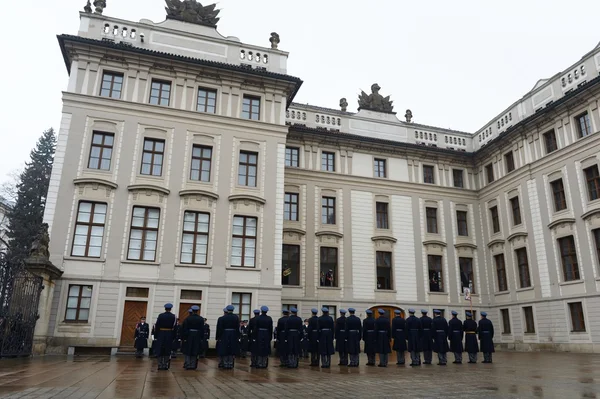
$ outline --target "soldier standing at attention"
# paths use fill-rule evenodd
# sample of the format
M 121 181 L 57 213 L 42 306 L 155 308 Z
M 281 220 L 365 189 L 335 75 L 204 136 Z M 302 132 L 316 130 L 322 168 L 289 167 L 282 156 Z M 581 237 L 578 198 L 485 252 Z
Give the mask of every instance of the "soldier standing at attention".
M 397 365 L 405 365 L 405 352 L 407 349 L 406 340 L 407 336 L 406 327 L 406 323 L 405 319 L 401 316 L 401 312 L 398 308 L 394 310 L 395 316 L 392 322 L 392 336 L 394 340 L 393 350 L 397 352 Z
M 432 355 L 433 345 L 432 338 L 433 340 L 432 331 L 432 319 L 427 315 L 428 311 L 424 309 L 421 310 L 422 316 L 420 319 L 422 327 L 421 346 L 421 351 L 422 349 L 424 359 L 423 364 L 430 365 L 432 361 Z
M 140 358 L 143 357 L 143 350 L 148 347 L 148 338 L 150 334 L 149 326 L 146 322 L 146 317 L 142 316 L 139 323 L 136 325 L 134 339 L 134 346 L 136 349 L 136 358 Z
M 359 365 L 360 343 L 362 335 L 362 324 L 360 319 L 355 314 L 355 308 L 349 308 L 348 311 L 350 314 L 346 321 L 346 329 L 347 335 L 346 349 L 350 357 L 349 367 L 358 367 Z
M 310 366 L 319 366 L 319 330 L 318 321 L 319 319 L 317 315 L 318 312 L 316 308 L 311 309 L 312 316 L 309 320 L 308 330 L 309 340 L 309 350 L 311 354 L 311 361 Z
M 449 329 L 450 351 L 452 351 L 454 355 L 455 360 L 453 363 L 457 364 L 461 364 L 462 362 L 463 342 L 462 344 L 464 332 L 463 323 L 457 317 L 457 312 L 453 310 L 451 313 L 453 318 L 449 322 Z
M 391 352 L 390 344 L 391 336 L 390 320 L 385 316 L 385 311 L 382 309 L 378 309 L 379 317 L 375 322 L 376 338 L 376 351 L 379 355 L 379 359 L 380 359 L 378 367 L 387 367 L 388 361 L 388 357 Z
M 420 352 L 421 350 L 422 327 L 421 320 L 415 316 L 415 310 L 411 308 L 409 311 L 410 316 L 406 320 L 406 325 L 407 337 L 408 343 L 407 348 L 410 353 L 411 359 L 411 366 L 420 366 L 421 362 Z
M 435 317 L 432 321 L 432 328 L 434 332 L 434 350 L 438 355 L 438 365 L 443 366 L 447 365 L 448 340 L 448 323 L 446 319 L 441 316 L 441 311 L 436 309 L 434 312 Z
M 309 340 L 308 327 L 309 321 L 308 319 L 304 319 L 304 323 L 302 329 L 302 357 L 306 359 L 309 358 Z
M 326 307 L 322 307 L 322 316 L 318 318 L 318 330 L 319 350 L 321 357 L 322 368 L 330 368 L 331 355 L 335 353 L 334 350 L 333 340 L 334 334 L 334 323 L 333 319 L 329 314 L 329 309 Z
M 203 344 L 202 351 L 199 357 L 204 358 L 207 354 L 209 346 L 210 332 L 210 327 L 208 323 L 206 318 L 203 318 L 204 322 L 204 339 L 202 343 Z
M 256 322 L 258 317 L 260 313 L 260 310 L 256 309 L 253 311 L 254 317 L 250 319 L 248 329 L 249 344 L 249 348 L 251 355 L 251 362 L 250 367 L 256 367 L 255 341 L 254 336 L 255 338 Z
M 158 370 L 168 370 L 170 366 L 171 347 L 174 339 L 174 335 L 173 333 L 176 322 L 176 316 L 170 312 L 173 306 L 170 302 L 164 305 L 165 312 L 159 314 L 155 327 L 157 338 L 157 348 L 155 352 L 158 359 Z
M 227 305 L 226 309 L 228 313 L 221 317 L 221 324 L 217 326 L 216 338 L 219 343 L 219 354 L 223 359 L 223 369 L 233 369 L 235 361 L 235 357 L 239 352 L 238 342 L 239 336 L 239 317 L 233 313 L 235 307 L 232 305 Z
M 277 351 L 280 359 L 280 363 L 279 367 L 287 367 L 288 359 L 285 329 L 285 325 L 289 317 L 289 309 L 282 310 L 283 316 L 277 321 L 276 334 Z
M 363 320 L 363 332 L 364 350 L 367 355 L 367 366 L 374 366 L 375 364 L 376 337 L 375 330 L 375 321 L 372 310 L 366 309 L 367 318 Z
M 477 336 L 477 322 L 472 319 L 472 315 L 469 311 L 466 314 L 467 319 L 464 322 L 463 326 L 465 334 L 465 349 L 468 354 L 469 358 L 469 363 L 477 363 L 477 354 L 479 351 Z
M 184 361 L 183 368 L 186 369 L 187 369 L 189 365 L 188 366 L 187 359 L 188 359 L 186 355 L 186 339 L 184 335 L 183 334 L 183 329 L 181 332 L 181 351 L 184 356 Z M 188 317 L 193 313 L 192 308 L 188 309 Z
M 204 337 L 204 319 L 197 313 L 200 309 L 198 305 L 193 305 L 191 309 L 193 313 L 187 317 L 183 323 L 182 328 L 183 345 L 182 350 L 185 355 L 185 359 L 184 363 L 186 370 L 196 370 L 197 366 L 198 356 L 202 349 Z
M 249 342 L 247 320 L 243 320 L 241 323 L 239 330 L 240 338 L 240 354 L 241 358 L 246 358 L 247 352 L 248 352 Z
M 216 349 L 218 356 L 218 368 L 223 368 L 224 366 L 224 360 L 222 356 L 220 354 L 220 348 L 219 350 L 220 343 L 218 339 L 216 339 Z M 219 331 L 219 328 L 222 322 L 223 317 L 227 314 L 227 309 L 225 308 L 223 309 L 224 315 L 218 318 L 217 321 L 217 331 Z
M 301 339 L 303 323 L 301 318 L 297 316 L 298 311 L 294 306 L 290 310 L 292 314 L 287 320 L 285 324 L 285 336 L 287 341 L 286 346 L 286 352 L 288 355 L 287 368 L 298 368 L 299 357 L 302 351 L 301 346 Z
M 174 359 L 177 357 L 177 353 L 179 349 L 180 351 L 181 345 L 181 326 L 179 323 L 179 318 L 176 318 L 176 323 L 173 332 L 173 340 L 171 358 Z
M 481 312 L 481 318 L 479 322 L 478 328 L 478 332 L 480 343 L 480 348 L 484 358 L 483 363 L 492 363 L 492 353 L 495 351 L 493 342 L 494 330 L 493 325 L 491 321 L 487 319 L 487 312 Z
M 340 317 L 336 320 L 335 329 L 335 348 L 338 353 L 340 358 L 339 365 L 344 366 L 348 365 L 347 341 L 346 315 L 345 317 L 346 311 L 345 309 L 340 309 Z
M 268 358 L 271 353 L 271 341 L 273 334 L 273 322 L 271 317 L 267 315 L 269 308 L 266 306 L 261 306 L 261 315 L 257 317 L 256 328 L 254 333 L 256 358 L 256 368 L 268 368 Z

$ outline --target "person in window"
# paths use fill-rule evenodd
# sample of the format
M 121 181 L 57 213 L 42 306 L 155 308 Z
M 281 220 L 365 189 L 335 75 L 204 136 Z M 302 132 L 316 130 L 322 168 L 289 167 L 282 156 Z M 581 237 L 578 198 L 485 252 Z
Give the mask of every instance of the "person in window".
M 320 286 L 325 286 L 325 273 L 322 271 L 321 270 L 320 277 Z
M 143 350 L 148 347 L 148 340 L 150 333 L 149 325 L 146 322 L 146 317 L 142 316 L 139 323 L 136 325 L 134 337 L 134 345 L 136 349 L 136 358 L 140 358 L 143 357 Z
M 325 276 L 325 286 L 329 287 L 333 287 L 334 285 L 334 276 L 332 268 L 331 270 L 330 268 Z
M 434 272 L 430 274 L 430 292 L 439 292 L 440 290 L 439 280 L 438 277 L 437 272 Z
M 469 279 L 467 275 L 464 271 L 461 270 L 460 274 L 461 278 L 461 282 L 463 290 L 465 289 L 463 288 L 470 288 L 470 283 Z

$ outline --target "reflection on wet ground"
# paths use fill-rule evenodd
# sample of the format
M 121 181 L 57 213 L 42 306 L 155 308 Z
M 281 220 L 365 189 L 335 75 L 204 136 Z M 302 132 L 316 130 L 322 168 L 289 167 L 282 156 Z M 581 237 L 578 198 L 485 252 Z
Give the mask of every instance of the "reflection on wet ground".
M 215 358 L 201 359 L 197 371 L 183 371 L 181 357 L 173 361 L 169 372 L 157 372 L 155 359 L 137 359 L 130 357 L 81 357 L 51 356 L 29 359 L 0 359 L 0 398 L 192 398 L 293 398 L 297 397 L 338 398 L 369 397 L 373 398 L 420 397 L 432 398 L 445 397 L 476 398 L 596 398 L 600 396 L 600 355 L 560 353 L 521 353 L 504 352 L 495 354 L 493 364 L 449 364 L 445 368 L 434 365 L 414 368 L 395 365 L 396 359 L 392 357 L 388 368 L 366 367 L 364 358 L 359 369 L 336 366 L 338 358 L 332 359 L 332 369 L 322 369 L 309 366 L 307 360 L 302 360 L 299 370 L 280 368 L 276 359 L 271 359 L 269 370 L 249 369 L 249 359 L 238 360 L 234 370 L 219 370 Z

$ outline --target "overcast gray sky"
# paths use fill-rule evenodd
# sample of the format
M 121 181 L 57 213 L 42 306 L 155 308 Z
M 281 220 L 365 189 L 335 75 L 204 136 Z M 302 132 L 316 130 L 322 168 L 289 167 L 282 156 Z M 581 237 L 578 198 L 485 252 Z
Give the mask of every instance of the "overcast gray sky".
M 598 25 L 600 0 L 563 1 L 551 0 L 454 1 L 352 0 L 222 0 L 217 4 L 221 11 L 218 30 L 225 36 L 237 36 L 244 42 L 268 47 L 270 31 L 278 32 L 281 38 L 280 49 L 290 52 L 288 73 L 303 79 L 305 83 L 294 101 L 336 108 L 341 97 L 348 98 L 351 110 L 355 110 L 360 89 L 368 91 L 372 82 L 380 83 L 382 95 L 390 95 L 400 117 L 408 107 L 412 110 L 415 122 L 473 132 L 531 89 L 538 79 L 548 77 L 567 67 L 593 48 L 600 40 Z M 3 61 L 0 65 L 3 93 L 0 97 L 2 116 L 0 127 L 0 182 L 12 170 L 21 167 L 42 131 L 50 126 L 58 130 L 61 113 L 61 91 L 66 88 L 68 77 L 55 34 L 66 33 L 77 34 L 79 20 L 78 11 L 82 10 L 86 0 L 57 0 L 53 1 L 3 1 L 3 33 L 0 37 Z M 106 15 L 137 21 L 145 17 L 159 23 L 165 18 L 164 0 L 107 0 Z

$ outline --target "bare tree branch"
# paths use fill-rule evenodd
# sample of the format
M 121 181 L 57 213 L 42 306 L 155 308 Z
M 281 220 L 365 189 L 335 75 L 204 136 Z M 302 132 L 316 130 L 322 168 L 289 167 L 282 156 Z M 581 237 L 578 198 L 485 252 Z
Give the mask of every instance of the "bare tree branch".
M 14 204 L 17 199 L 17 187 L 20 182 L 21 178 L 22 169 L 14 169 L 6 175 L 7 179 L 0 184 L 0 198 L 2 197 L 8 201 Z

